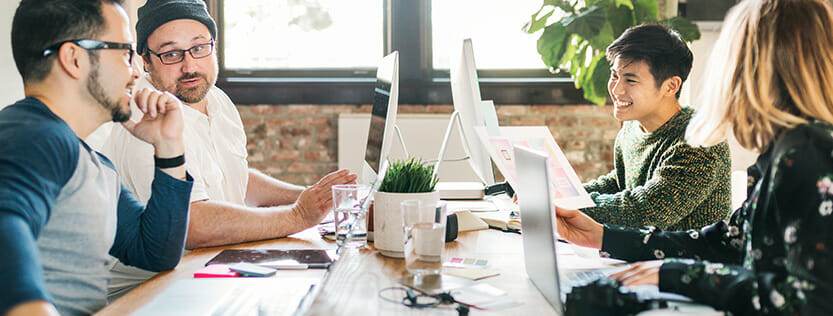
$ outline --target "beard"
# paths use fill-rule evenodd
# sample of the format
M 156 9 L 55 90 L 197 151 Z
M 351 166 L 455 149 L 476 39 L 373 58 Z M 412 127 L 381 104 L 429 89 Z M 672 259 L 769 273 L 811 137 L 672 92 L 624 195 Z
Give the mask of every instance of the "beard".
M 99 80 L 99 74 L 100 68 L 98 65 L 98 58 L 92 54 L 90 54 L 92 67 L 95 71 L 91 72 L 87 79 L 86 85 L 88 93 L 105 109 L 110 111 L 111 120 L 118 123 L 127 121 L 130 117 L 130 106 L 123 107 L 119 104 L 119 100 L 108 97 Z
M 174 88 L 171 92 L 184 103 L 193 104 L 200 102 L 204 99 L 211 85 L 214 85 L 208 79 L 206 75 L 202 73 L 195 72 L 193 73 L 188 73 L 184 74 L 177 79 Z M 182 86 L 179 82 L 183 80 L 193 79 L 194 78 L 202 78 L 202 83 L 194 87 L 187 88 Z

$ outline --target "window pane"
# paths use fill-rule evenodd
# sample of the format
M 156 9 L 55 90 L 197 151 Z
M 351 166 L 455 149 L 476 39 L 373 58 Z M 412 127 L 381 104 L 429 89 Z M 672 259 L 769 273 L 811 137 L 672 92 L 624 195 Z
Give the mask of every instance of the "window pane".
M 542 4 L 542 0 L 438 0 L 431 3 L 432 24 L 433 64 L 435 69 L 446 69 L 450 68 L 449 57 L 459 55 L 458 51 L 461 41 L 466 38 L 472 38 L 477 69 L 546 69 L 537 51 L 536 42 L 542 31 L 530 35 L 521 29 L 524 25 Z
M 224 24 L 224 60 L 226 69 L 297 69 L 324 68 L 333 69 L 356 68 L 375 68 L 383 55 L 383 2 L 378 0 L 228 0 L 223 2 Z

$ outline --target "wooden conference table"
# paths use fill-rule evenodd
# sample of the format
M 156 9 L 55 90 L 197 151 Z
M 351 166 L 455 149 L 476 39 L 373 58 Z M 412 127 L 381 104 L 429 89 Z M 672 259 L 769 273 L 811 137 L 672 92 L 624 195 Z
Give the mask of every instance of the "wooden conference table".
M 395 280 L 407 274 L 403 259 L 384 258 L 370 243 L 368 248 L 346 253 L 332 266 L 322 282 L 321 288 L 308 311 L 310 315 L 390 315 L 432 314 L 457 315 L 453 309 L 411 309 L 400 304 L 395 304 L 379 298 L 378 293 L 381 289 L 400 285 Z M 448 258 L 455 257 L 487 259 L 491 269 L 499 270 L 500 274 L 477 282 L 487 283 L 509 293 L 508 296 L 523 303 L 515 307 L 493 311 L 472 311 L 478 314 L 508 315 L 555 315 L 556 313 L 528 279 L 525 270 L 521 235 L 493 230 L 462 232 L 454 242 L 447 243 L 444 256 Z M 254 249 L 335 249 L 335 243 L 322 239 L 314 227 L 285 238 L 194 250 L 184 256 L 176 269 L 159 274 L 101 310 L 97 315 L 129 315 L 149 302 L 157 295 L 178 280 L 192 278 L 192 274 L 223 249 L 245 248 Z

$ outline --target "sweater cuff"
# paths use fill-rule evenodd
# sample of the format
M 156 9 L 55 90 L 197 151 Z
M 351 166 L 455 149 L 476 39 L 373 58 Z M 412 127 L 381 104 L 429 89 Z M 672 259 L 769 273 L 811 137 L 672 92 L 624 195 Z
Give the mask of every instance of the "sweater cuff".
M 608 224 L 604 224 L 603 240 L 601 250 L 609 254 L 614 258 L 627 260 L 629 261 L 638 260 L 640 245 L 635 245 L 635 241 L 640 240 L 640 233 L 636 230 Z

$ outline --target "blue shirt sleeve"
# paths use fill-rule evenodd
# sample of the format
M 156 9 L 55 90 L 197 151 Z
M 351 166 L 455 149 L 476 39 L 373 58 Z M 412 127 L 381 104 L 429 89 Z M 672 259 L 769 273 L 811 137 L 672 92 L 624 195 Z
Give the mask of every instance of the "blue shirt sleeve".
M 146 206 L 142 205 L 127 188 L 122 185 L 118 206 L 118 223 L 116 237 L 110 253 L 126 264 L 151 271 L 160 271 L 172 269 L 178 264 L 183 252 L 189 217 L 190 194 L 193 181 L 188 174 L 185 181 L 175 179 L 156 168 L 151 188 L 151 197 Z
M 7 128 L 0 130 L 0 250 L 0 284 L 4 284 L 0 291 L 0 315 L 16 305 L 32 300 L 52 300 L 47 291 L 35 241 L 48 220 L 52 206 L 63 187 L 71 177 L 77 167 L 79 144 L 76 137 L 66 134 L 67 126 L 56 124 L 32 125 L 25 128 Z

